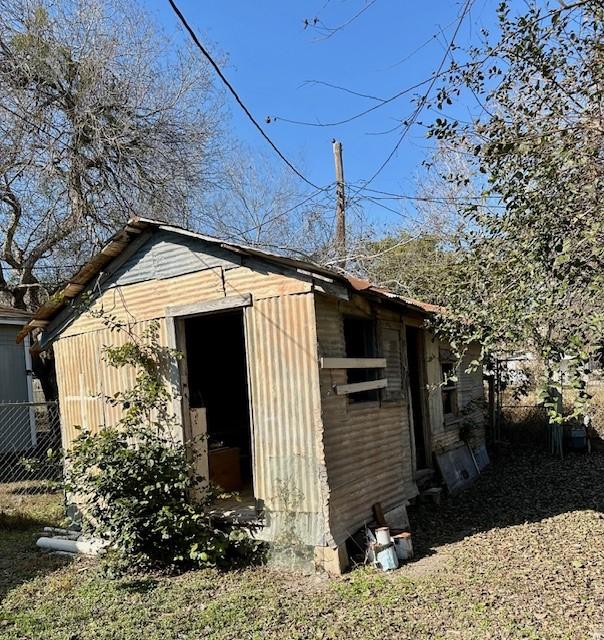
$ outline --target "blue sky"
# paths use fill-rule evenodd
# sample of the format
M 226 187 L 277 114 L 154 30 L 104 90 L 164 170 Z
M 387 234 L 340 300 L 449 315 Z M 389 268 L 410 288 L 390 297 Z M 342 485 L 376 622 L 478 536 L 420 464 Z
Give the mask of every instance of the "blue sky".
M 288 124 L 278 118 L 326 123 L 343 119 L 376 104 L 375 100 L 356 96 L 308 81 L 327 82 L 381 98 L 385 98 L 428 77 L 438 66 L 444 54 L 446 42 L 452 35 L 462 4 L 459 0 L 347 0 L 309 0 L 297 2 L 284 0 L 225 0 L 219 1 L 177 0 L 178 5 L 205 44 L 209 44 L 213 51 L 228 56 L 223 70 L 253 114 L 263 123 L 266 116 L 278 119 L 264 127 L 278 146 L 314 183 L 322 186 L 335 180 L 331 141 L 335 137 L 343 142 L 346 181 L 355 184 L 370 177 L 393 149 L 401 130 L 385 133 L 413 111 L 412 92 L 369 115 L 340 126 L 313 127 Z M 371 185 L 375 189 L 412 194 L 430 143 L 422 126 L 415 126 L 409 133 L 393 158 Z M 476 0 L 457 38 L 459 44 L 466 44 L 477 37 L 480 26 L 493 24 L 496 0 Z M 233 134 L 252 148 L 268 151 L 268 146 L 231 100 Z M 146 0 L 166 31 L 173 34 L 179 24 L 166 0 Z M 368 8 L 355 20 L 329 37 L 320 29 L 304 26 L 304 20 L 318 18 L 321 25 L 334 26 L 343 24 L 369 3 Z M 377 220 L 384 222 L 396 215 L 374 211 Z M 428 122 L 436 116 L 427 112 L 419 119 Z

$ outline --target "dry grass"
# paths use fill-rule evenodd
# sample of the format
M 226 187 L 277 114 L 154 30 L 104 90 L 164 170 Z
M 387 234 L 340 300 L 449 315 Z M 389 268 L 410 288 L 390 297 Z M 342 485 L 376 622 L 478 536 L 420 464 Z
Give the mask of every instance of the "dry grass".
M 604 495 L 601 490 L 604 473 L 604 455 L 571 455 L 561 461 L 543 453 L 511 450 L 466 493 L 445 500 L 441 507 L 424 505 L 411 515 L 418 561 L 388 575 L 369 568 L 359 568 L 340 579 L 331 581 L 259 568 L 223 573 L 211 570 L 195 571 L 172 577 L 153 575 L 108 580 L 93 563 L 77 560 L 65 566 L 37 552 L 27 531 L 0 532 L 0 584 L 4 578 L 1 565 L 11 576 L 0 611 L 0 637 L 7 640 L 189 640 L 346 638 L 387 639 L 455 638 L 466 640 L 537 638 L 576 640 L 592 637 L 592 632 L 604 625 Z
M 40 524 L 56 524 L 63 519 L 63 493 L 55 483 L 40 481 L 0 482 L 0 528 L 28 528 Z

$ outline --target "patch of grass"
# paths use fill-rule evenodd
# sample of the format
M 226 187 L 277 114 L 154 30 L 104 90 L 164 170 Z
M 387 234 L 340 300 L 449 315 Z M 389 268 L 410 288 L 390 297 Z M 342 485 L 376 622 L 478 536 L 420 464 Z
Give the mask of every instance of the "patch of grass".
M 64 518 L 63 492 L 56 483 L 45 483 L 41 481 L 24 481 L 22 482 L 10 482 L 0 483 L 0 529 L 27 529 L 37 525 L 59 525 Z
M 63 494 L 55 485 L 47 484 L 40 486 L 40 482 L 10 482 L 0 484 L 0 600 L 13 589 L 34 579 L 52 573 L 66 564 L 65 558 L 43 555 L 36 546 L 35 542 L 43 526 L 53 526 L 61 524 L 64 517 Z M 7 615 L 0 608 L 0 621 L 7 619 Z M 0 637 L 2 637 L 2 627 L 0 627 Z
M 440 508 L 425 504 L 411 515 L 418 560 L 389 575 L 362 567 L 336 580 L 296 575 L 260 567 L 228 572 L 205 569 L 174 576 L 144 575 L 108 580 L 94 561 L 76 560 L 68 564 L 39 555 L 24 530 L 13 530 L 0 537 L 0 585 L 11 574 L 0 611 L 0 637 L 4 640 L 155 640 L 312 639 L 361 638 L 365 640 L 397 638 L 570 640 L 590 638 L 591 632 L 604 624 L 604 519 L 601 512 L 601 485 L 604 474 L 604 455 L 570 456 L 561 462 L 541 453 L 518 454 L 500 461 L 464 494 L 445 500 Z

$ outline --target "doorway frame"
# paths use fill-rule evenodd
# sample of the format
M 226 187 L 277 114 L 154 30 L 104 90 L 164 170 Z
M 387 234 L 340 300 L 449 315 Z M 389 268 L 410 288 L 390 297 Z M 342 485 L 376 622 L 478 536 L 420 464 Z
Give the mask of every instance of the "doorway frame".
M 405 342 L 405 359 L 407 367 L 407 386 L 409 422 L 413 445 L 414 474 L 420 469 L 433 469 L 434 465 L 432 453 L 432 434 L 430 412 L 427 387 L 428 381 L 425 341 L 426 329 L 413 323 L 404 322 Z M 424 459 L 420 466 L 417 456 L 417 450 L 415 438 L 415 422 L 413 412 L 413 401 L 411 387 L 411 379 L 409 365 L 409 358 L 408 329 L 413 329 L 416 333 L 416 345 L 418 378 L 422 415 L 422 430 L 424 442 Z
M 247 294 L 228 296 L 196 303 L 170 306 L 166 308 L 165 318 L 168 347 L 176 350 L 183 354 L 182 359 L 173 359 L 170 374 L 170 382 L 173 388 L 180 391 L 173 396 L 173 413 L 182 425 L 182 433 L 179 434 L 182 444 L 192 439 L 192 428 L 190 410 L 190 395 L 189 391 L 185 320 L 192 318 L 233 311 L 241 310 L 242 316 L 244 343 L 244 352 L 246 368 L 246 381 L 248 400 L 252 481 L 253 492 L 256 497 L 256 485 L 255 432 L 252 407 L 252 391 L 250 383 L 250 371 L 248 325 L 248 308 L 253 306 L 252 294 Z M 209 459 L 204 462 L 209 465 Z

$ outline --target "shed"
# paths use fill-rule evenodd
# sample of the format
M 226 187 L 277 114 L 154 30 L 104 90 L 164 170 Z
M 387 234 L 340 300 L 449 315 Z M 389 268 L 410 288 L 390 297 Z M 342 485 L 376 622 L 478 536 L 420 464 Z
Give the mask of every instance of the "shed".
M 31 358 L 29 350 L 29 337 L 20 344 L 16 341 L 18 335 L 31 318 L 31 314 L 13 307 L 0 305 L 0 454 L 28 451 L 36 445 L 36 433 L 30 407 L 24 404 L 32 401 L 33 392 L 32 387 Z
M 76 435 L 75 424 L 93 430 L 117 421 L 119 409 L 105 406 L 99 395 L 112 394 L 126 384 L 122 373 L 103 366 L 101 348 L 117 339 L 94 315 L 69 302 L 85 293 L 92 298 L 92 310 L 102 308 L 141 331 L 153 320 L 159 321 L 163 344 L 180 350 L 185 356 L 174 364 L 175 411 L 180 419 L 185 440 L 207 431 L 210 440 L 205 469 L 221 487 L 239 490 L 245 507 L 264 510 L 260 537 L 275 541 L 285 534 L 333 572 L 346 564 L 345 542 L 372 517 L 372 506 L 379 501 L 391 522 L 405 523 L 407 502 L 418 494 L 416 478 L 434 466 L 434 453 L 460 444 L 460 428 L 471 442 L 480 443 L 484 438 L 480 400 L 484 397 L 481 367 L 468 374 L 462 366 L 457 381 L 441 385 L 454 365 L 447 345 L 437 342 L 425 327 L 425 321 L 438 308 L 399 296 L 320 266 L 229 243 L 154 220 L 138 218 L 131 220 L 49 303 L 43 306 L 23 333 L 41 327 L 40 348 L 54 344 L 64 447 L 68 447 Z M 467 357 L 475 360 L 479 351 L 473 349 Z

